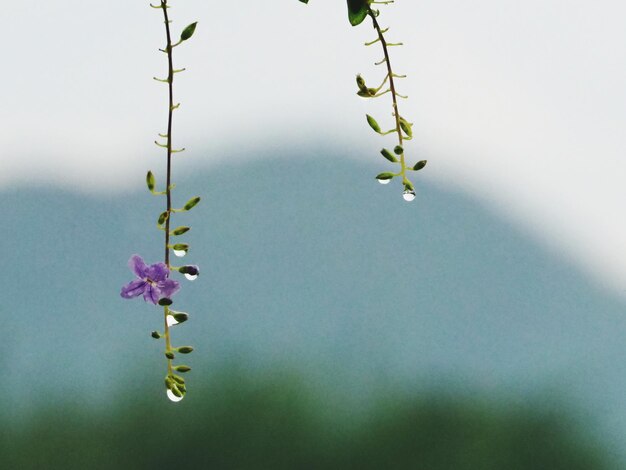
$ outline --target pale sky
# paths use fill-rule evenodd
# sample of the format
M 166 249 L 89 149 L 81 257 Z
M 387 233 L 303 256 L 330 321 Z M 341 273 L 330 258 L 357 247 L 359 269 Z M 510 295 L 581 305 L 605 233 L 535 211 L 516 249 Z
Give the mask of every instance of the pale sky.
M 406 146 L 408 155 L 430 160 L 421 177 L 432 184 L 468 191 L 532 236 L 572 260 L 601 285 L 626 298 L 626 218 L 624 214 L 626 163 L 626 2 L 619 0 L 398 0 L 394 6 L 382 7 L 381 24 L 391 26 L 388 38 L 405 42 L 406 47 L 391 50 L 395 70 L 409 75 L 400 88 L 411 98 L 400 105 L 402 114 L 414 122 L 415 140 Z M 161 154 L 152 142 L 165 125 L 165 88 L 151 79 L 165 74 L 161 15 L 144 1 L 114 0 L 107 2 L 76 0 L 53 2 L 1 0 L 3 23 L 0 33 L 3 50 L 0 117 L 0 189 L 40 184 L 93 192 L 139 190 L 147 168 L 159 169 Z M 218 2 L 172 0 L 175 32 L 194 21 L 200 21 L 195 37 L 177 50 L 177 65 L 189 70 L 177 76 L 176 95 L 182 105 L 177 114 L 175 143 L 188 148 L 183 165 L 187 170 L 254 156 L 271 148 L 288 148 L 293 141 L 355 148 L 347 157 L 380 164 L 379 148 L 386 143 L 368 129 L 363 115 L 370 112 L 383 122 L 390 112 L 388 100 L 366 101 L 356 98 L 355 74 L 361 73 L 374 84 L 383 72 L 372 64 L 382 56 L 378 47 L 364 48 L 361 43 L 374 37 L 370 26 L 349 27 L 344 1 L 312 0 L 307 7 L 296 0 Z

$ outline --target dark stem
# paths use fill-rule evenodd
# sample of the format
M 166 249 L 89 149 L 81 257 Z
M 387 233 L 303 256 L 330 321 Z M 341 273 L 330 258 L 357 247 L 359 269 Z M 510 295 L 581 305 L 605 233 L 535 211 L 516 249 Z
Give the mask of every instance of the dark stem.
M 380 41 L 382 45 L 385 60 L 387 68 L 391 93 L 393 101 L 393 108 L 396 125 L 396 130 L 398 137 L 399 144 L 402 148 L 403 142 L 403 137 L 400 122 L 400 115 L 398 109 L 397 97 L 394 79 L 387 42 L 380 27 L 375 14 L 372 9 L 368 5 L 368 15 L 372 18 L 374 27 L 377 32 Z M 406 172 L 404 151 L 400 156 L 402 170 L 401 174 L 404 181 Z
M 167 179 L 166 184 L 167 212 L 168 216 L 166 220 L 165 229 L 165 263 L 169 268 L 169 256 L 170 252 L 169 247 L 171 208 L 172 210 L 171 197 L 171 168 L 172 146 L 172 132 L 173 110 L 174 103 L 173 100 L 173 82 L 174 78 L 173 59 L 173 54 L 170 29 L 170 25 L 167 9 L 167 0 L 162 0 L 161 4 L 164 14 L 167 42 L 166 49 L 168 57 L 168 77 L 169 101 L 167 135 Z
M 173 52 L 170 29 L 170 23 L 167 10 L 167 0 L 161 0 L 161 5 L 164 15 L 167 43 L 166 50 L 168 57 L 168 78 L 169 100 L 168 116 L 167 137 L 167 174 L 166 187 L 167 209 L 167 217 L 165 225 L 165 264 L 170 267 L 169 262 L 170 248 L 169 250 L 170 228 L 170 220 L 172 213 L 171 190 L 171 179 L 172 167 L 171 163 L 172 155 L 172 132 L 173 110 L 173 82 L 174 78 L 173 57 Z M 171 343 L 169 327 L 167 321 L 169 310 L 166 305 L 164 308 L 164 329 L 166 345 L 166 352 L 171 350 Z M 168 375 L 172 375 L 172 360 L 168 358 Z

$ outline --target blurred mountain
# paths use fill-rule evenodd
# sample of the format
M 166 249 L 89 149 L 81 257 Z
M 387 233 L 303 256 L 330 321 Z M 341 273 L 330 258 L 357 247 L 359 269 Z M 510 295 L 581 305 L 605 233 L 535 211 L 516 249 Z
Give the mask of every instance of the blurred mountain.
M 540 395 L 574 401 L 599 436 L 614 435 L 613 449 L 626 451 L 619 436 L 626 432 L 625 304 L 597 288 L 567 260 L 549 251 L 467 195 L 417 182 L 418 198 L 412 203 L 403 202 L 399 185 L 379 186 L 372 177 L 384 167 L 363 166 L 340 157 L 321 159 L 294 152 L 274 158 L 176 177 L 175 204 L 182 205 L 190 196 L 203 195 L 203 202 L 189 214 L 176 215 L 175 225 L 192 225 L 192 231 L 179 239 L 192 245 L 185 262 L 199 264 L 203 272 L 196 282 L 185 282 L 174 306 L 191 314 L 191 320 L 174 331 L 174 342 L 193 345 L 197 350 L 185 361 L 191 365 L 189 401 L 193 400 L 193 382 L 211 381 L 212 371 L 221 364 L 234 364 L 255 371 L 277 367 L 306 372 L 306 381 L 330 394 L 338 389 L 358 400 L 370 400 L 386 390 L 416 391 L 436 388 L 446 393 L 481 394 L 521 403 Z M 152 263 L 162 259 L 162 235 L 155 226 L 164 201 L 145 192 L 102 197 L 79 195 L 46 187 L 5 191 L 0 198 L 0 212 L 4 229 L 0 283 L 3 287 L 1 353 L 3 412 L 25 414 L 38 404 L 61 399 L 84 405 L 104 406 L 121 392 L 136 399 L 148 383 L 162 395 L 163 358 L 160 344 L 150 338 L 150 331 L 161 328 L 161 311 L 139 300 L 125 301 L 119 297 L 120 286 L 133 278 L 125 263 L 136 252 Z

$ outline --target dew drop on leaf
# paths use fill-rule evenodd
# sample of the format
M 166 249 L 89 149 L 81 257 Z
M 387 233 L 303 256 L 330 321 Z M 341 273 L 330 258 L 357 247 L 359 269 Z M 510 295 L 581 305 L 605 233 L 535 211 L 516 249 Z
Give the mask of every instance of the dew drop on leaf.
M 385 185 L 386 185 L 390 183 L 391 179 L 379 179 L 377 180 L 380 184 Z
M 188 280 L 193 281 L 196 279 L 197 279 L 198 275 L 193 275 L 186 273 L 185 272 L 185 276 Z
M 181 401 L 184 397 L 185 396 L 178 397 L 170 390 L 168 389 L 166 393 L 167 393 L 167 397 L 173 402 L 177 402 Z
M 187 251 L 185 250 L 173 250 L 175 256 L 180 257 L 184 257 L 186 255 Z
M 411 202 L 412 201 L 416 198 L 416 194 L 415 191 L 409 190 L 405 190 L 403 193 L 403 197 L 405 201 Z
M 168 315 L 166 320 L 168 327 L 170 327 L 178 324 L 179 323 L 172 315 Z

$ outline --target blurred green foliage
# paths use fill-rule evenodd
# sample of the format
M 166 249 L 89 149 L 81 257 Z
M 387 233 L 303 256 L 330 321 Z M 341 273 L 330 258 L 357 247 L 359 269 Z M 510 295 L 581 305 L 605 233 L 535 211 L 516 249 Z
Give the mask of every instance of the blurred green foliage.
M 354 402 L 341 405 L 341 400 L 318 394 L 291 376 L 255 379 L 239 375 L 213 377 L 214 387 L 194 387 L 194 392 L 178 405 L 168 402 L 163 392 L 160 400 L 148 392 L 142 402 L 129 399 L 110 409 L 86 410 L 76 406 L 52 406 L 35 414 L 27 423 L 3 423 L 0 440 L 1 468 L 26 470 L 31 469 L 342 469 L 505 470 L 599 470 L 612 468 L 566 416 L 536 409 L 523 409 L 440 397 L 435 394 L 413 398 L 391 394 L 379 396 L 375 404 L 366 408 Z

